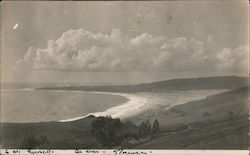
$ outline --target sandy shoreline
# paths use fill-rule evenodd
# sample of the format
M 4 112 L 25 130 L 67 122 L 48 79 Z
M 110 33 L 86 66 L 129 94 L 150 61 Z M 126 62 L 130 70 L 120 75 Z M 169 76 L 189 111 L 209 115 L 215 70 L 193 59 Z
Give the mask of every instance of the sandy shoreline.
M 120 93 L 103 92 L 89 91 L 71 91 L 74 92 L 80 92 L 87 93 L 85 92 L 92 93 L 101 94 L 118 95 L 126 98 L 129 100 L 125 103 L 121 104 L 121 105 L 109 108 L 107 110 L 99 112 L 90 113 L 86 115 L 72 118 L 61 120 L 57 121 L 60 122 L 66 122 L 75 121 L 86 117 L 90 115 L 97 116 L 95 117 L 102 116 L 110 116 L 114 118 L 118 118 L 123 119 L 133 116 L 139 113 L 144 110 L 145 110 L 145 106 L 148 102 L 149 101 L 145 98 L 130 94 Z M 58 90 L 61 91 L 66 92 L 63 90 Z M 58 91 L 57 89 L 56 91 Z
M 78 120 L 86 117 L 90 115 L 97 116 L 95 117 L 102 116 L 110 116 L 114 118 L 126 119 L 126 118 L 134 116 L 143 111 L 148 109 L 149 108 L 148 104 L 148 100 L 144 97 L 137 96 L 137 95 L 122 93 L 105 92 L 91 91 L 79 91 L 75 90 L 75 91 L 70 90 L 70 92 L 85 93 L 101 94 L 112 95 L 120 96 L 126 98 L 128 101 L 121 104 L 122 105 L 118 105 L 111 107 L 110 107 L 103 111 L 99 111 L 78 116 L 60 120 L 55 120 L 58 122 L 69 122 Z M 21 88 L 19 89 L 7 89 L 1 90 L 1 92 L 16 91 L 42 91 L 61 92 L 68 92 L 68 90 L 37 90 L 34 88 Z
M 111 95 L 115 95 L 123 97 L 127 99 L 127 101 L 118 105 L 111 107 L 109 107 L 103 111 L 101 111 L 90 113 L 81 114 L 75 117 L 71 117 L 64 119 L 58 119 L 54 121 L 61 122 L 69 122 L 79 120 L 91 115 L 98 117 L 99 116 L 110 116 L 114 118 L 126 119 L 129 118 L 139 115 L 144 112 L 150 110 L 150 109 L 159 111 L 160 109 L 158 108 L 164 108 L 164 110 L 166 110 L 176 105 L 182 104 L 195 100 L 203 99 L 209 95 L 216 94 L 220 92 L 222 92 L 222 90 L 218 90 L 212 93 L 207 93 L 200 90 L 198 91 L 199 93 L 186 92 L 172 93 L 167 94 L 169 95 L 162 94 L 164 95 L 147 93 L 132 94 L 122 93 L 106 92 L 90 91 L 70 90 L 70 92 L 84 93 L 102 94 Z M 33 88 L 25 88 L 25 89 L 3 90 L 0 91 L 41 91 L 62 92 L 69 92 L 68 90 L 37 90 Z
M 178 94 L 178 97 L 177 96 L 172 94 L 173 95 L 172 99 L 176 98 L 180 99 L 174 100 L 168 99 L 160 97 L 159 101 L 158 97 L 146 94 L 146 95 L 139 94 L 137 95 L 122 93 L 105 92 L 89 91 L 74 91 L 77 92 L 81 92 L 85 93 L 88 92 L 100 94 L 118 95 L 127 98 L 128 100 L 127 102 L 120 105 L 109 108 L 107 110 L 99 112 L 90 113 L 86 115 L 67 119 L 61 120 L 57 122 L 66 122 L 75 121 L 86 117 L 90 115 L 97 116 L 95 117 L 102 116 L 108 116 L 108 115 L 114 118 L 127 119 L 142 113 L 148 110 L 158 108 L 162 108 L 162 104 L 166 108 L 163 110 L 166 110 L 177 105 L 183 104 L 187 103 L 191 101 L 203 99 L 207 97 L 209 95 L 214 95 L 226 91 L 224 90 L 218 90 L 213 93 L 204 93 L 206 92 L 201 93 L 201 89 L 199 92 L 204 95 L 194 95 L 194 94 L 188 97 L 184 95 L 185 97 L 186 98 L 181 98 Z M 58 90 L 64 92 L 68 90 Z

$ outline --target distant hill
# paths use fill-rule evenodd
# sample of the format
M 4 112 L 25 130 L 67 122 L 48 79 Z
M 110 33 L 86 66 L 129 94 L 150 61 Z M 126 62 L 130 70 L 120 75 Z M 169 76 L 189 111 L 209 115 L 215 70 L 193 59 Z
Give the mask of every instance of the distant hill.
M 236 88 L 248 86 L 248 82 L 249 78 L 248 77 L 226 76 L 220 76 L 216 77 L 205 77 L 195 78 L 175 79 L 169 80 L 150 83 L 139 84 L 135 85 L 127 85 L 105 86 L 78 86 L 56 87 L 47 87 L 39 88 L 37 89 L 48 90 L 70 90 L 89 91 L 97 91 L 118 92 L 130 92 L 159 91 L 169 91 L 186 90 L 190 90 L 221 89 L 227 89 L 231 90 Z

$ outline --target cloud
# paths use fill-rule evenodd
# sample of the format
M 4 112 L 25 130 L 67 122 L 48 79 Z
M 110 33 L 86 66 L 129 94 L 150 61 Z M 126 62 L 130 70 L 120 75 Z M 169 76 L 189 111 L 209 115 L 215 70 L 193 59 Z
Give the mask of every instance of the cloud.
M 230 69 L 234 71 L 241 71 L 248 70 L 249 60 L 249 55 L 248 51 L 249 47 L 247 46 L 240 46 L 234 49 L 226 48 L 221 49 L 218 53 L 216 57 L 218 61 L 218 63 L 217 67 L 222 70 L 226 70 Z
M 248 46 L 240 46 L 234 49 L 226 48 L 217 49 L 212 51 L 207 49 L 208 40 L 201 41 L 191 38 L 181 37 L 170 39 L 164 36 L 155 36 L 148 33 L 144 33 L 130 38 L 122 33 L 117 29 L 113 29 L 111 33 L 107 34 L 99 33 L 94 33 L 90 31 L 82 29 L 76 30 L 69 30 L 65 32 L 56 40 L 49 40 L 47 47 L 43 49 L 39 48 L 30 47 L 22 59 L 18 61 L 18 65 L 20 68 L 33 69 L 41 69 L 60 70 L 97 72 L 98 71 L 110 72 L 115 71 L 187 71 L 204 71 L 208 70 L 225 71 L 231 70 L 235 71 L 239 71 L 247 69 L 248 63 Z M 212 38 L 213 37 L 209 37 L 210 43 Z

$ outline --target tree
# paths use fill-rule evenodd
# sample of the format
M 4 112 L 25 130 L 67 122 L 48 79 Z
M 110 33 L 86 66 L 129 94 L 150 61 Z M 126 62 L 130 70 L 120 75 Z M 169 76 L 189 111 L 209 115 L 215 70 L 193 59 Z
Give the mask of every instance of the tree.
M 91 134 L 96 137 L 96 138 L 101 146 L 111 148 L 112 146 L 119 145 L 120 141 L 121 143 L 121 138 L 120 138 L 118 133 L 122 125 L 122 124 L 119 118 L 114 119 L 109 116 L 107 117 L 98 117 L 92 122 L 91 127 Z
M 46 135 L 43 135 L 38 138 L 38 143 L 41 148 L 41 145 L 48 144 L 49 142 Z
M 139 125 L 138 136 L 142 138 L 143 137 L 145 137 L 150 136 L 151 132 L 151 124 L 149 120 L 147 119 L 145 123 L 144 121 Z
M 38 141 L 33 134 L 30 134 L 26 136 L 25 137 L 21 143 L 21 144 L 20 148 L 23 149 L 33 149 L 38 147 Z
M 145 125 L 146 127 L 144 120 L 139 126 L 138 133 L 139 138 L 140 137 L 144 137 L 145 135 Z
M 155 119 L 153 123 L 152 130 L 152 136 L 155 137 L 159 135 L 160 133 L 160 129 L 159 131 L 160 127 L 159 123 L 157 119 Z
M 150 119 L 147 119 L 145 125 L 146 127 L 145 131 L 145 135 L 148 136 L 151 134 L 151 124 L 149 120 Z
M 21 143 L 21 149 L 32 149 L 39 148 L 39 146 L 44 144 L 48 144 L 49 142 L 47 138 L 48 137 L 44 135 L 39 137 L 38 139 L 32 134 L 28 134 L 30 135 L 25 136 L 22 142 Z

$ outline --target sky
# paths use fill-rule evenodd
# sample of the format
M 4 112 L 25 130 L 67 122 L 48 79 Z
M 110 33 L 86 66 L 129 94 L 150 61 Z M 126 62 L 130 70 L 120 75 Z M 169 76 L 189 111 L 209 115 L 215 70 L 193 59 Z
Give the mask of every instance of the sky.
M 244 0 L 240 1 L 173 1 L 141 2 L 96 2 L 75 2 L 71 1 L 65 2 L 24 2 L 2 2 L 1 9 L 2 13 L 1 42 L 1 81 L 24 82 L 54 82 L 99 83 L 112 83 L 116 84 L 125 83 L 129 84 L 156 81 L 177 78 L 209 76 L 231 75 L 244 76 L 248 75 L 248 41 L 248 21 L 249 17 L 248 2 Z

